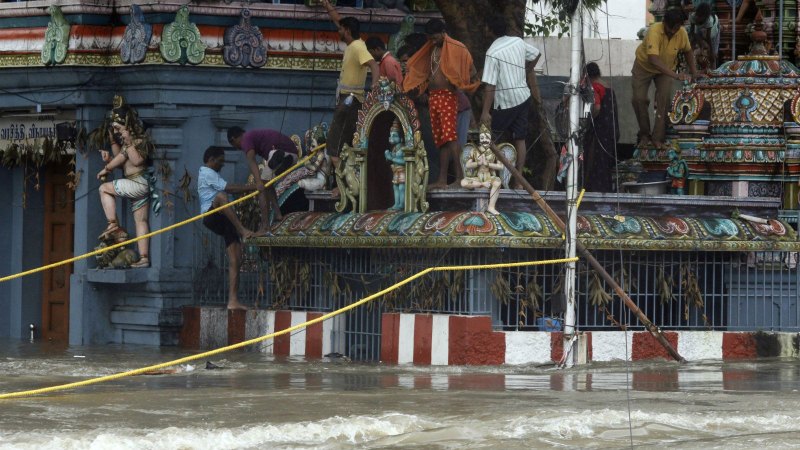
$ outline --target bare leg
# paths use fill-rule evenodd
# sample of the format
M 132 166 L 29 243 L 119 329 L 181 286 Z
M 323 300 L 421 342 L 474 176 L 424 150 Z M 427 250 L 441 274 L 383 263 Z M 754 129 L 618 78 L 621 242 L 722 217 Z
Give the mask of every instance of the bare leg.
M 451 163 L 454 165 L 455 179 L 454 183 L 449 186 L 453 187 L 457 187 L 462 179 L 464 178 L 463 169 L 461 165 L 459 154 L 459 150 L 457 141 L 451 141 L 446 143 L 444 147 L 445 148 Z
M 526 157 L 527 151 L 524 138 L 512 141 L 516 150 L 516 161 L 515 166 L 518 171 L 522 174 L 526 161 Z M 515 179 L 512 185 L 512 189 L 522 189 L 523 187 L 519 181 Z
M 452 162 L 455 167 L 456 176 L 456 180 L 453 184 L 453 186 L 457 186 L 464 178 L 464 169 L 461 165 L 461 155 L 459 155 L 458 141 L 450 141 L 445 145 L 450 153 L 450 158 Z
M 117 195 L 113 187 L 113 184 L 109 182 L 101 185 L 99 189 L 101 204 L 108 222 L 107 226 L 102 233 L 97 238 L 102 241 L 110 240 L 119 243 L 128 238 L 127 232 L 119 225 L 116 214 L 116 199 Z
M 223 214 L 235 227 L 239 236 L 245 239 L 253 236 L 254 233 L 250 230 L 244 227 L 236 215 L 234 210 L 229 207 L 221 210 Z M 226 194 L 220 192 L 215 197 L 212 203 L 212 208 L 217 208 L 228 203 L 228 199 Z
M 496 209 L 496 203 L 498 199 L 499 195 L 499 189 L 501 185 L 501 181 L 495 179 L 492 183 L 490 192 L 489 201 L 487 209 L 487 212 L 496 215 L 500 213 Z
M 269 202 L 266 189 L 261 191 L 257 197 L 258 199 L 261 215 L 261 221 L 259 229 L 256 233 L 264 234 L 269 228 Z
M 149 233 L 149 225 L 148 221 L 149 213 L 149 204 L 145 204 L 144 206 L 133 212 L 134 219 L 137 237 Z M 137 241 L 139 253 L 142 258 L 149 258 L 149 238 L 148 238 Z
M 99 188 L 99 192 L 101 204 L 106 217 L 108 221 L 116 220 L 116 193 L 111 182 L 105 182 Z
M 442 189 L 447 187 L 447 177 L 449 170 L 451 161 L 454 162 L 456 179 L 453 185 L 457 187 L 463 178 L 463 170 L 459 159 L 457 141 L 451 141 L 446 143 L 439 149 L 440 153 L 439 157 L 440 161 L 440 166 L 439 175 L 435 183 L 429 184 L 429 189 Z
M 266 192 L 269 203 L 270 208 L 274 213 L 276 221 L 280 221 L 283 220 L 283 216 L 280 210 L 279 206 L 276 192 L 274 186 L 270 186 L 270 187 L 266 189 Z
M 226 250 L 229 264 L 228 272 L 229 282 L 229 288 L 227 309 L 248 309 L 238 301 L 239 273 L 241 265 L 241 243 L 236 242 L 227 246 Z

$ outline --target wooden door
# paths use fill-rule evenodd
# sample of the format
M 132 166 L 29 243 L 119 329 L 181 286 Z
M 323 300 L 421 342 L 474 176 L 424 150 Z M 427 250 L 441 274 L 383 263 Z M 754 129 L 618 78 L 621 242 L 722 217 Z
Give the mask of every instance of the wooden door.
M 44 172 L 44 246 L 43 264 L 47 265 L 73 257 L 74 225 L 74 192 L 67 187 L 68 180 L 66 167 L 49 166 Z M 43 271 L 42 308 L 42 338 L 53 341 L 67 342 L 69 333 L 69 312 L 70 278 L 73 268 L 72 263 Z

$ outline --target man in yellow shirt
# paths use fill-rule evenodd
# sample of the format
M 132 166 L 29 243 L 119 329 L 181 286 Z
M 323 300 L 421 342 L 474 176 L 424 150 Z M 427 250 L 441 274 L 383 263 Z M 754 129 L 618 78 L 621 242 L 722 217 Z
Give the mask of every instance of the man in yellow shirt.
M 340 150 L 345 143 L 351 144 L 357 120 L 357 115 L 365 96 L 364 87 L 368 68 L 372 75 L 372 88 L 376 87 L 379 79 L 379 66 L 360 37 L 360 22 L 354 17 L 340 17 L 335 9 L 328 0 L 320 0 L 321 4 L 326 10 L 336 26 L 341 40 L 347 44 L 343 58 L 337 90 L 337 102 L 331 124 L 327 136 L 326 149 L 334 168 L 338 171 Z M 334 196 L 338 195 L 338 189 L 333 189 Z
M 671 10 L 666 13 L 662 22 L 651 25 L 642 43 L 636 50 L 636 57 L 632 70 L 632 103 L 639 127 L 637 147 L 642 148 L 650 145 L 663 149 L 666 124 L 666 113 L 671 102 L 673 80 L 689 81 L 697 76 L 695 61 L 686 30 L 682 27 L 684 19 L 683 14 L 680 10 Z M 656 106 L 655 123 L 651 134 L 648 108 L 649 104 L 648 91 L 652 81 L 655 85 L 655 98 Z M 691 75 L 683 73 L 679 74 L 674 71 L 676 69 L 678 53 L 684 53 Z

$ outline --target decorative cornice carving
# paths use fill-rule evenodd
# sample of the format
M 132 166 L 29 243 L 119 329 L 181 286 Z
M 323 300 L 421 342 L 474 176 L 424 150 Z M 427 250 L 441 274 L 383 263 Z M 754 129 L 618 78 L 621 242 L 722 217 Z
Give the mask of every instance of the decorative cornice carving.
M 336 72 L 340 70 L 341 60 L 326 58 L 280 56 L 271 56 L 265 65 L 258 69 L 302 70 Z M 97 53 L 68 53 L 62 65 L 67 66 L 120 66 L 124 65 L 119 54 Z M 32 67 L 41 65 L 41 54 L 28 54 L 0 55 L 0 68 L 9 67 Z M 148 51 L 140 65 L 160 65 L 165 64 L 163 57 L 158 51 Z M 200 66 L 226 66 L 222 54 L 207 54 Z
M 45 38 L 41 53 L 41 62 L 46 65 L 54 65 L 63 63 L 66 58 L 69 44 L 69 38 L 70 26 L 63 14 L 59 6 L 54 5 L 49 7 L 51 19 L 47 26 L 45 34 Z
M 226 64 L 233 66 L 252 67 L 261 67 L 265 65 L 267 60 L 267 50 L 263 40 L 263 36 L 259 28 L 250 24 L 250 12 L 247 8 L 241 10 L 241 18 L 240 23 L 226 29 L 224 35 L 224 39 L 223 58 Z
M 161 38 L 160 51 L 165 60 L 168 62 L 184 64 L 188 63 L 193 64 L 199 64 L 204 60 L 206 46 L 202 41 L 200 32 L 196 25 L 189 21 L 189 7 L 185 5 L 180 8 L 176 14 L 175 21 L 165 26 Z
M 132 4 L 130 10 L 130 21 L 125 30 L 120 47 L 120 54 L 122 62 L 129 64 L 141 63 L 145 58 L 152 35 L 152 25 L 147 23 L 140 7 L 136 4 Z

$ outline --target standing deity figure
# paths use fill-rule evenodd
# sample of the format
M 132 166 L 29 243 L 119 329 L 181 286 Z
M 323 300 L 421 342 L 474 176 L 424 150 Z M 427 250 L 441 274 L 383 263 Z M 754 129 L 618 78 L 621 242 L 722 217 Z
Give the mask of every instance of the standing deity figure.
M 680 195 L 684 195 L 686 183 L 689 173 L 688 163 L 681 157 L 681 150 L 678 148 L 673 148 L 668 151 L 668 156 L 670 159 L 670 163 L 667 169 L 667 175 L 671 180 L 670 194 Z
M 468 189 L 485 188 L 490 188 L 488 208 L 487 211 L 492 214 L 499 214 L 495 207 L 499 194 L 499 190 L 502 183 L 501 179 L 498 175 L 498 171 L 503 169 L 502 163 L 498 162 L 491 148 L 491 133 L 485 125 L 481 125 L 479 137 L 479 146 L 471 150 L 470 154 L 465 164 L 466 176 L 461 181 L 461 186 Z
M 115 96 L 115 108 L 111 111 L 109 125 L 106 130 L 112 149 L 99 151 L 105 167 L 97 173 L 97 178 L 103 181 L 99 188 L 100 200 L 108 225 L 99 238 L 102 242 L 117 243 L 127 240 L 128 235 L 118 222 L 116 211 L 116 198 L 126 198 L 130 200 L 130 206 L 133 213 L 137 237 L 149 234 L 148 213 L 154 187 L 154 181 L 148 169 L 148 160 L 152 155 L 153 147 L 135 110 L 127 105 L 122 104 L 122 97 Z M 139 258 L 129 267 L 149 267 L 149 239 L 145 238 L 138 241 Z M 116 169 L 121 169 L 125 177 L 105 182 L 105 178 Z M 154 202 L 153 207 L 156 213 L 159 207 L 158 202 Z
M 389 141 L 391 148 L 385 151 L 385 157 L 391 164 L 391 168 L 393 175 L 392 180 L 394 196 L 394 205 L 388 209 L 393 210 L 403 210 L 405 202 L 405 185 L 406 181 L 405 164 L 404 149 L 401 136 L 401 126 L 396 119 L 390 128 Z

